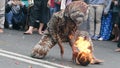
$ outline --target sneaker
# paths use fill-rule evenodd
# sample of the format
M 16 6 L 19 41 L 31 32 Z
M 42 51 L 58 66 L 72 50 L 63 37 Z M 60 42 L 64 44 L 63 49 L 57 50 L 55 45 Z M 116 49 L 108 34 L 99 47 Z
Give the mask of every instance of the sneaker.
M 92 37 L 92 40 L 98 40 L 99 36 L 96 35 Z
M 102 41 L 103 39 L 101 36 L 98 40 Z
M 13 25 L 11 24 L 9 24 L 9 28 L 12 29 Z

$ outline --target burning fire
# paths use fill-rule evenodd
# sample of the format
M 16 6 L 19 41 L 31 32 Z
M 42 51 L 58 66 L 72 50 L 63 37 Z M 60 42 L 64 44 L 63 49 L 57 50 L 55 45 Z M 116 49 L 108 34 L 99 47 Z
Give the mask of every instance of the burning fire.
M 75 43 L 75 47 L 77 47 L 80 52 L 84 52 L 89 53 L 91 52 L 90 49 L 88 49 L 90 46 L 90 42 L 83 37 L 78 37 L 78 39 Z
M 88 41 L 85 37 L 78 37 L 78 38 L 75 43 L 75 47 L 79 50 L 77 55 L 76 58 L 76 63 L 78 64 L 82 64 L 80 65 L 86 66 L 91 62 L 92 58 L 91 51 L 89 47 L 91 46 L 90 41 L 89 43 L 89 39 Z

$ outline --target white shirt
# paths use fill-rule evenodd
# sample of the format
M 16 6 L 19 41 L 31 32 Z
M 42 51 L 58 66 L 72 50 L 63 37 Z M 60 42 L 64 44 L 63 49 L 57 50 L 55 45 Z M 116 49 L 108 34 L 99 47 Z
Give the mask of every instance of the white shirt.
M 65 9 L 66 5 L 66 0 L 62 0 L 61 3 L 60 9 L 63 10 L 61 9 Z

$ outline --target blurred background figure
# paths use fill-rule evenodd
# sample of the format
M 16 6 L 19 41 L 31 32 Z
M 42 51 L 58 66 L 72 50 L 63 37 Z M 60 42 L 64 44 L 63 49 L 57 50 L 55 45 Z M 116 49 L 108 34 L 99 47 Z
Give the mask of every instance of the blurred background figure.
M 0 33 L 1 33 L 5 32 L 3 31 L 5 19 L 5 1 L 7 0 L 1 0 L 0 5 Z
M 48 7 L 50 10 L 50 18 L 53 14 L 54 13 L 56 12 L 55 5 L 55 0 L 49 0 L 48 3 Z
M 115 35 L 113 40 L 111 41 L 115 41 L 118 42 L 117 46 L 118 48 L 114 51 L 119 52 L 120 52 L 120 0 L 114 0 L 112 1 L 113 7 L 113 17 L 114 15 L 113 20 L 113 24 L 114 22 L 113 29 L 113 34 Z
M 35 26 L 36 22 L 37 19 L 38 24 L 39 22 L 38 33 L 41 35 L 42 34 L 44 30 L 43 29 L 45 25 L 46 25 L 49 20 L 50 16 L 50 12 L 48 6 L 48 2 L 50 1 L 46 0 L 34 0 L 34 4 L 32 8 L 31 7 L 30 16 L 30 20 L 28 24 L 29 26 L 28 25 L 28 29 L 25 33 L 24 31 L 24 34 L 29 35 L 33 33 L 33 30 Z
M 120 26 L 120 22 L 119 21 L 120 17 L 119 19 L 120 7 L 119 0 L 112 0 L 112 8 L 113 6 L 112 10 L 113 18 L 112 20 L 113 24 L 113 29 L 112 34 L 114 35 L 114 39 L 112 41 L 114 42 L 115 40 L 115 42 L 119 40 L 120 28 L 119 30 Z
M 63 0 L 54 0 L 55 6 L 55 10 L 56 12 L 60 11 L 61 1 Z
M 90 9 L 89 20 L 90 27 L 90 31 L 89 31 L 92 39 L 95 40 L 99 40 L 97 39 L 101 36 L 99 36 L 101 25 L 101 21 L 102 13 L 107 14 L 110 8 L 111 2 L 111 0 L 89 0 L 88 3 L 90 5 Z
M 26 8 L 25 3 L 20 0 L 12 0 L 8 1 L 8 2 L 6 6 L 6 23 L 7 23 L 9 28 L 12 29 L 14 27 L 16 29 L 22 28 L 21 29 L 24 27 L 25 21 L 25 14 L 26 10 L 25 12 Z

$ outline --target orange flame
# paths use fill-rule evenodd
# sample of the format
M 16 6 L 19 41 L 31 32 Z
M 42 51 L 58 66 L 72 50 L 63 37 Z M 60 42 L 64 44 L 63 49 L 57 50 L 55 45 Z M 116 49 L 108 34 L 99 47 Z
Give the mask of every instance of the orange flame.
M 84 66 L 88 65 L 91 61 L 92 59 L 91 50 L 89 48 L 91 45 L 89 40 L 85 39 L 85 37 L 78 37 L 78 38 L 75 43 L 75 47 L 78 48 L 79 51 L 77 56 L 76 59 L 76 63 L 80 64 Z
M 80 52 L 84 52 L 89 53 L 91 52 L 90 49 L 87 49 L 90 47 L 90 43 L 87 39 L 86 41 L 84 37 L 78 37 L 78 39 L 75 43 L 76 47 L 78 48 Z

